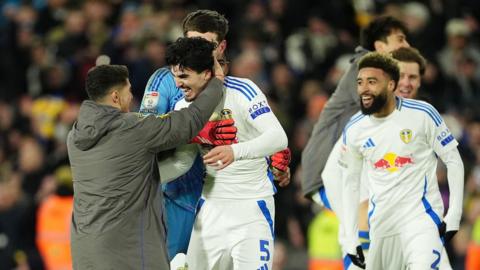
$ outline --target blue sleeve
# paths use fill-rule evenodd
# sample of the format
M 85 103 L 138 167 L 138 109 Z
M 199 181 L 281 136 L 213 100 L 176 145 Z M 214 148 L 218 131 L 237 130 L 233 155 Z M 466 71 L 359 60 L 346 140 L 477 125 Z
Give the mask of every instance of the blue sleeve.
M 144 96 L 143 96 L 139 112 L 143 114 L 164 114 L 174 109 L 175 103 L 183 97 L 183 93 L 180 89 L 176 87 L 175 82 L 173 76 L 168 68 L 160 68 L 150 77 L 145 89 Z

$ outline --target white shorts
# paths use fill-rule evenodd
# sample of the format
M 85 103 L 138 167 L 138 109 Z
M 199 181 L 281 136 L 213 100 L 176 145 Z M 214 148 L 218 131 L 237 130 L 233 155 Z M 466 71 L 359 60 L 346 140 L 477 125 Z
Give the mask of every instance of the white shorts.
M 369 253 L 366 264 L 368 269 L 390 269 L 394 270 L 399 269 L 417 270 L 434 269 L 438 269 L 444 249 L 437 230 L 434 228 L 421 231 L 406 230 L 400 234 L 387 237 L 377 238 L 372 238 L 370 245 Z
M 262 199 L 235 200 L 215 199 L 200 200 L 203 204 L 197 214 L 187 253 L 187 263 L 190 269 L 202 270 L 223 269 L 271 269 L 274 249 L 274 221 L 275 215 L 274 200 L 272 196 Z

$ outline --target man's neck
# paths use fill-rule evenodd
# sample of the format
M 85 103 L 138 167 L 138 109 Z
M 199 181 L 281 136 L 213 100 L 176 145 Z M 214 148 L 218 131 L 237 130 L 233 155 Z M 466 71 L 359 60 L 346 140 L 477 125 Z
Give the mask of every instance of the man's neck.
M 381 118 L 386 117 L 392 113 L 395 110 L 396 106 L 395 96 L 393 95 L 389 95 L 387 102 L 386 102 L 384 107 L 378 112 L 373 114 L 374 117 Z
M 119 109 L 121 109 L 118 103 L 115 103 L 111 101 L 105 100 L 100 100 L 95 102 L 97 103 L 97 104 L 109 106 Z

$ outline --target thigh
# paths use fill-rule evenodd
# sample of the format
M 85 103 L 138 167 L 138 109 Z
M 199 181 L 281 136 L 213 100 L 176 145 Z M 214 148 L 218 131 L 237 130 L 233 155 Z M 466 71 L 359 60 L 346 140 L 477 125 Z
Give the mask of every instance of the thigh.
M 274 252 L 274 240 L 267 236 L 264 238 L 254 238 L 246 239 L 242 241 L 232 249 L 231 255 L 233 260 L 233 269 L 237 270 L 248 269 L 272 269 L 272 265 Z
M 408 269 L 416 270 L 417 269 L 439 269 L 443 248 L 438 232 L 435 228 L 427 229 L 417 232 L 406 232 L 402 239 L 404 248 L 405 260 L 405 264 Z
M 275 213 L 273 197 L 260 200 L 250 200 L 244 203 L 241 211 L 237 211 L 237 224 L 231 224 L 230 230 L 232 237 L 231 249 L 230 253 L 233 261 L 233 269 L 271 269 L 272 265 L 274 249 L 274 225 L 273 221 L 275 217 Z
M 371 240 L 367 259 L 366 263 L 367 269 L 378 270 L 376 269 L 393 270 L 397 270 L 404 269 L 403 260 L 403 255 L 400 236 L 396 235 L 392 236 L 374 239 Z
M 186 258 L 187 263 L 190 269 L 207 270 L 215 269 L 215 266 L 219 264 L 220 260 L 226 249 L 225 236 L 225 231 L 222 227 L 223 222 L 219 222 L 218 213 L 212 203 L 205 201 L 198 210 L 191 235 Z

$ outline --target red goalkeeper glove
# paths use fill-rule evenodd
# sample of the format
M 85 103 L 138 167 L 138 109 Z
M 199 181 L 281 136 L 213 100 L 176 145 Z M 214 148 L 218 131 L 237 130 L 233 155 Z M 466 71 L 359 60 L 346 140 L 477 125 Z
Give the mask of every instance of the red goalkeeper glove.
M 223 145 L 230 145 L 237 142 L 236 137 L 237 129 L 234 125 L 234 119 L 226 119 L 224 120 L 212 121 L 208 121 L 201 131 L 199 132 L 197 136 L 192 139 L 191 143 L 204 144 L 216 146 Z
M 287 169 L 290 163 L 291 159 L 291 152 L 289 148 L 285 148 L 287 149 L 280 151 L 276 153 L 271 156 L 271 166 L 274 168 L 279 170 L 283 172 L 287 171 Z

